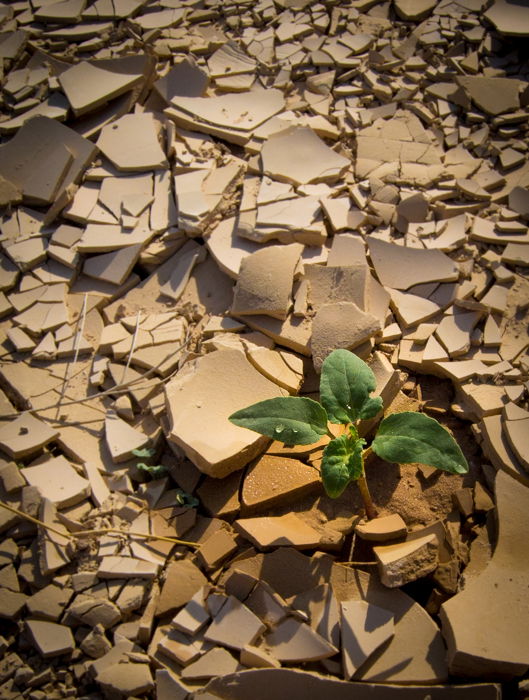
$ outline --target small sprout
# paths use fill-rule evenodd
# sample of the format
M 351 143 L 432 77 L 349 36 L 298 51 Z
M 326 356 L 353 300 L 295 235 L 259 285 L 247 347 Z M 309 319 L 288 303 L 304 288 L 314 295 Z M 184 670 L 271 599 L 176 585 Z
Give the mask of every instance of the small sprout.
M 163 465 L 149 465 L 143 462 L 138 462 L 136 465 L 139 470 L 146 473 L 153 479 L 159 479 L 166 475 L 168 469 Z M 132 450 L 132 454 L 137 457 L 145 459 L 149 459 L 155 455 L 156 450 L 152 448 L 145 448 L 141 449 L 136 449 Z
M 142 458 L 149 458 L 155 455 L 155 449 L 151 448 L 145 448 L 143 449 L 136 449 L 132 450 L 132 454 L 135 456 Z
M 189 494 L 181 489 L 176 489 L 176 500 L 179 505 L 185 507 L 196 508 L 199 504 L 199 500 L 195 497 Z
M 368 453 L 372 451 L 384 460 L 401 464 L 419 462 L 451 473 L 462 474 L 468 472 L 468 464 L 461 450 L 449 432 L 434 419 L 420 413 L 406 412 L 391 414 L 380 422 L 377 434 L 369 447 L 365 448 L 366 441 L 359 436 L 358 425 L 360 421 L 375 418 L 383 409 L 383 398 L 369 396 L 376 388 L 376 379 L 368 365 L 350 351 L 340 349 L 332 352 L 323 363 L 320 384 L 320 403 L 305 397 L 281 397 L 260 402 L 233 413 L 229 418 L 230 422 L 291 445 L 305 445 L 317 442 L 325 435 L 331 438 L 324 450 L 321 468 L 322 481 L 327 495 L 333 498 L 339 497 L 351 481 L 357 481 L 369 519 L 376 517 L 376 510 L 371 499 L 365 477 L 364 462 Z M 328 422 L 345 425 L 345 432 L 336 438 L 328 429 Z
M 142 462 L 141 462 L 136 465 L 139 470 L 144 472 L 150 475 L 153 479 L 157 479 L 161 478 L 165 476 L 167 472 L 167 468 L 163 465 L 148 465 Z

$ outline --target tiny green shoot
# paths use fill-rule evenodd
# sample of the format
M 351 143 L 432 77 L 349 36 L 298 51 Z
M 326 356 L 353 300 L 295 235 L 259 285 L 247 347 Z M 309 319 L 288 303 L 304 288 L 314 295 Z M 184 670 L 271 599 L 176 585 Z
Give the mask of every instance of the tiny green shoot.
M 364 504 L 367 517 L 371 519 L 377 515 L 366 481 L 364 465 L 365 459 L 371 451 L 384 460 L 401 464 L 418 462 L 455 474 L 465 474 L 469 467 L 461 449 L 448 431 L 434 419 L 418 412 L 406 412 L 390 414 L 380 422 L 376 435 L 370 446 L 366 447 L 366 440 L 359 435 L 359 424 L 380 414 L 383 408 L 381 396 L 369 396 L 376 388 L 376 379 L 370 367 L 352 352 L 338 348 L 323 361 L 320 383 L 320 403 L 306 397 L 281 397 L 262 401 L 235 412 L 228 419 L 233 423 L 289 445 L 307 445 L 317 442 L 326 435 L 331 439 L 324 449 L 321 468 L 322 482 L 327 495 L 333 498 L 340 497 L 350 482 L 357 482 Z M 328 422 L 344 425 L 343 433 L 336 437 L 329 429 Z
M 146 473 L 153 479 L 159 479 L 166 475 L 167 471 L 166 467 L 163 465 L 149 465 L 144 462 L 139 462 L 135 465 L 140 471 Z M 153 457 L 156 451 L 151 448 L 145 448 L 143 449 L 136 449 L 132 450 L 132 454 L 137 457 L 147 459 Z
M 167 475 L 168 471 L 165 465 L 149 465 L 143 462 L 138 462 L 136 466 L 140 471 L 149 475 L 153 480 L 161 478 Z M 176 489 L 175 499 L 177 504 L 183 507 L 190 508 L 196 508 L 200 504 L 197 498 L 181 489 Z M 132 454 L 137 457 L 145 459 L 152 458 L 157 451 L 148 447 L 143 449 L 136 449 L 132 450 Z
M 181 489 L 176 489 L 176 500 L 178 504 L 183 507 L 194 508 L 198 507 L 200 502 L 197 498 L 186 492 Z

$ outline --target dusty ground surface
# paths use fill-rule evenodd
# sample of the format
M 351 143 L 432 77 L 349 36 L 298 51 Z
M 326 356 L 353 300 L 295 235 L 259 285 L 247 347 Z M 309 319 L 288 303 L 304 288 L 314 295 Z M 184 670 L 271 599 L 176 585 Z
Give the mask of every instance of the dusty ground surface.
M 523 698 L 529 696 L 529 500 L 527 307 L 529 302 L 528 7 L 508 0 L 209 1 L 183 0 L 22 0 L 0 3 L 1 114 L 0 127 L 0 619 L 0 698 L 224 698 L 231 700 L 301 698 Z M 456 438 L 469 464 L 469 473 L 457 477 L 422 464 L 386 464 L 372 454 L 365 471 L 379 519 L 368 524 L 354 484 L 337 500 L 326 497 L 318 475 L 324 444 L 297 448 L 269 441 L 228 422 L 230 413 L 260 399 L 297 394 L 318 398 L 320 363 L 336 347 L 350 349 L 371 365 L 387 412 L 421 411 L 440 421 Z M 376 420 L 363 428 L 372 438 Z

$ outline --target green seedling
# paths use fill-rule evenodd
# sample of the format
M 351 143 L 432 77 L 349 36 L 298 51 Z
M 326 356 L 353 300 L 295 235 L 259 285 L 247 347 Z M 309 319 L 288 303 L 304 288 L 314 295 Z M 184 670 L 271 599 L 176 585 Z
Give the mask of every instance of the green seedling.
M 139 462 L 135 465 L 140 471 L 146 473 L 153 479 L 159 479 L 166 475 L 167 471 L 166 467 L 163 465 L 149 465 L 144 462 Z M 156 451 L 151 448 L 145 448 L 143 449 L 136 449 L 131 451 L 133 455 L 140 458 L 147 459 L 153 457 Z
M 138 462 L 136 466 L 139 470 L 149 475 L 154 480 L 164 477 L 168 472 L 167 468 L 163 465 L 149 465 L 143 462 Z M 199 504 L 199 500 L 181 489 L 176 489 L 176 494 L 175 499 L 178 505 L 183 507 L 196 508 Z M 148 459 L 153 457 L 156 451 L 155 449 L 150 448 L 132 450 L 132 454 L 139 458 Z
M 176 494 L 176 500 L 178 504 L 183 507 L 193 508 L 197 508 L 200 502 L 197 498 L 181 489 L 177 489 Z
M 228 419 L 233 423 L 289 445 L 308 445 L 319 441 L 324 436 L 331 438 L 323 452 L 321 471 L 322 482 L 328 496 L 338 498 L 350 482 L 357 481 L 363 500 L 367 517 L 371 519 L 377 515 L 366 481 L 364 467 L 365 459 L 371 451 L 386 461 L 402 464 L 409 463 L 422 463 L 451 473 L 462 474 L 468 472 L 468 464 L 460 448 L 448 431 L 435 420 L 421 413 L 407 412 L 391 414 L 380 422 L 376 435 L 369 447 L 359 431 L 361 421 L 377 417 L 383 408 L 382 398 L 369 396 L 376 388 L 375 376 L 367 364 L 350 351 L 340 349 L 332 352 L 323 363 L 320 384 L 320 403 L 306 397 L 280 397 L 259 402 L 232 414 Z M 329 423 L 344 425 L 343 434 L 336 437 L 329 429 Z

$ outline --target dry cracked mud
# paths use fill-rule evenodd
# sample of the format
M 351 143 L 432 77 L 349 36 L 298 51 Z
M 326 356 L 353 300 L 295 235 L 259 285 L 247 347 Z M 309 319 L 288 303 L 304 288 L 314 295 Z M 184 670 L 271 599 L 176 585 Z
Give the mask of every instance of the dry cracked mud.
M 529 263 L 529 7 L 511 0 L 48 0 L 0 1 L 0 656 L 0 699 L 122 698 L 259 700 L 303 698 L 515 700 L 529 697 L 529 449 L 528 351 Z M 370 456 L 365 469 L 379 517 L 367 521 L 355 485 L 334 501 L 324 494 L 318 472 L 325 442 L 291 448 L 229 423 L 229 414 L 261 399 L 298 394 L 317 398 L 322 361 L 335 348 L 348 348 L 371 365 L 386 412 L 421 411 L 437 419 L 455 436 L 471 466 L 467 475 L 450 475 L 423 464 L 394 465 Z M 361 427 L 369 439 L 378 420 L 371 419 Z

